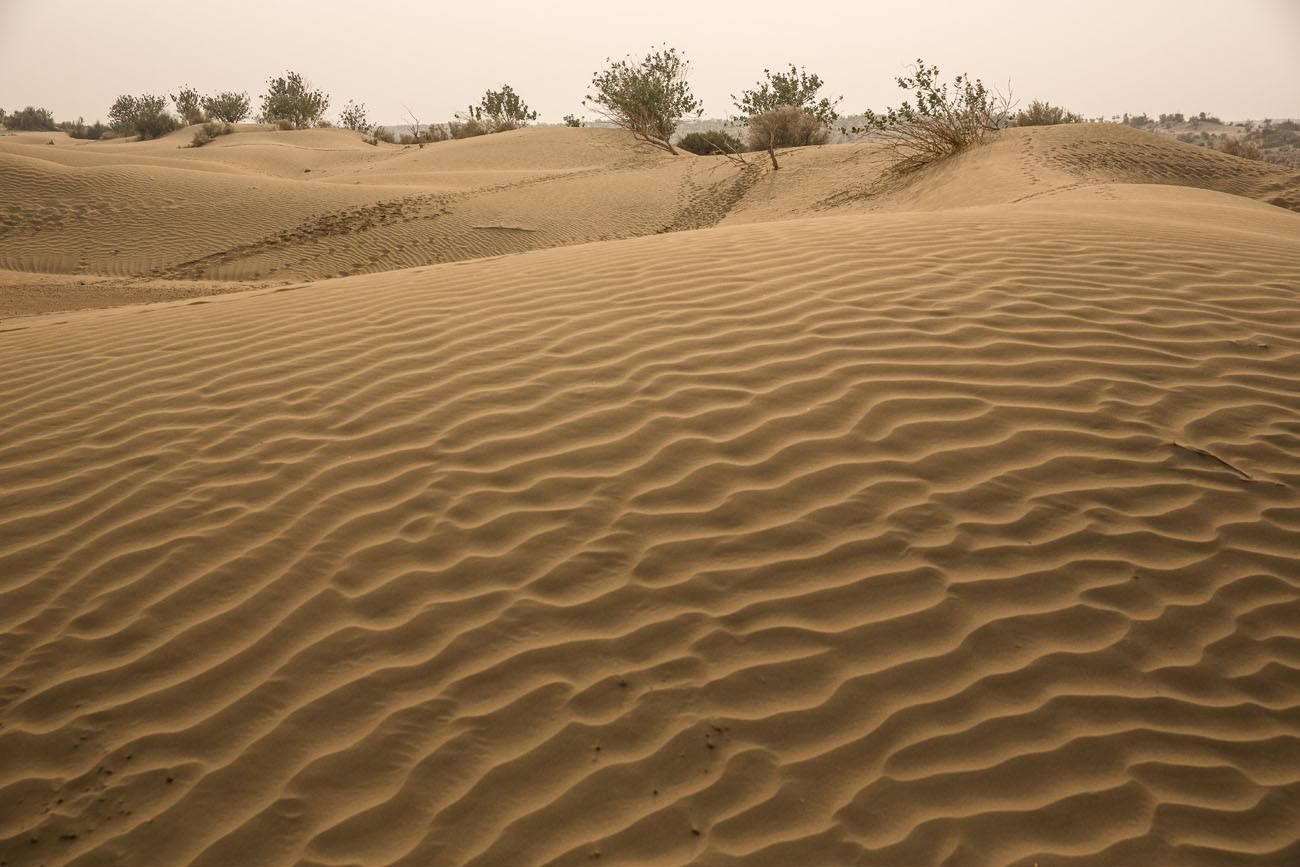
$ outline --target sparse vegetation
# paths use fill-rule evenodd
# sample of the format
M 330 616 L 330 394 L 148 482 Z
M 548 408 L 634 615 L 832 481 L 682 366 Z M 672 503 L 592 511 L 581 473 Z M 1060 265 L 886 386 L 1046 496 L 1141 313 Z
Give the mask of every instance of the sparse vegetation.
M 185 125 L 191 125 L 204 123 L 206 119 L 203 107 L 203 97 L 193 87 L 185 86 L 179 89 L 177 93 L 170 95 L 177 114 Z
M 1034 100 L 1024 109 L 1017 112 L 1012 120 L 1013 125 L 1022 127 L 1027 126 L 1039 126 L 1080 123 L 1084 122 L 1084 118 L 1080 115 L 1044 101 Z
M 3 115 L 3 122 L 7 129 L 18 131 L 55 131 L 58 127 L 50 110 L 29 105 L 18 111 Z
M 490 132 L 501 132 L 517 129 L 538 118 L 538 113 L 530 109 L 509 84 L 504 84 L 499 91 L 487 90 L 477 106 L 469 106 L 468 113 L 464 120 L 473 120 L 482 124 Z
M 366 139 L 367 143 L 377 146 L 380 142 L 391 143 L 395 143 L 395 136 L 392 130 L 380 125 L 376 125 L 370 129 L 370 138 Z
M 672 47 L 662 47 L 647 53 L 640 61 L 627 57 L 618 61 L 607 60 L 605 68 L 593 74 L 590 91 L 583 104 L 590 107 L 611 123 L 632 133 L 638 140 L 677 154 L 670 140 L 682 118 L 693 114 L 698 117 L 702 112 L 701 105 L 692 92 L 687 78 L 689 63 L 684 54 Z
M 764 69 L 764 80 L 757 83 L 756 87 L 743 91 L 739 97 L 732 95 L 734 105 L 738 112 L 738 118 L 746 122 L 759 115 L 784 107 L 793 107 L 811 116 L 821 124 L 829 126 L 839 119 L 837 108 L 842 99 L 816 98 L 824 83 L 816 74 L 809 73 L 803 68 L 791 64 L 787 72 L 772 73 L 769 69 Z
M 825 144 L 829 138 L 829 131 L 818 118 L 806 111 L 795 106 L 783 105 L 750 117 L 746 134 L 750 149 L 766 151 L 774 170 L 780 168 L 776 155 L 777 148 Z
M 367 113 L 364 103 L 356 103 L 350 100 L 339 113 L 339 125 L 350 130 L 362 132 L 370 130 L 372 126 Z
M 568 114 L 563 117 L 563 122 L 566 127 L 579 128 L 583 126 L 583 121 L 573 114 Z
M 58 123 L 58 127 L 72 138 L 86 140 L 98 140 L 104 137 L 109 131 L 109 127 L 98 121 L 91 125 L 86 125 L 81 117 L 76 122 L 66 121 Z
M 1122 121 L 1125 124 L 1138 129 L 1145 129 L 1155 124 L 1153 120 L 1145 114 L 1131 116 L 1125 113 Z
M 864 126 L 851 130 L 856 133 L 874 131 L 880 135 L 893 157 L 891 171 L 897 174 L 910 173 L 974 146 L 1008 124 L 1011 107 L 1009 98 L 989 91 L 980 79 L 972 79 L 964 73 L 956 76 L 951 84 L 941 83 L 939 69 L 918 59 L 910 75 L 898 77 L 896 81 L 899 87 L 914 93 L 915 102 L 906 101 L 879 114 L 870 110 L 864 112 Z
M 234 127 L 230 124 L 222 122 L 209 121 L 194 132 L 193 138 L 189 147 L 196 148 L 204 146 L 220 136 L 234 133 Z
M 289 71 L 284 76 L 268 79 L 267 93 L 262 96 L 261 117 L 266 122 L 289 125 L 290 129 L 308 128 L 316 124 L 323 116 L 329 105 L 329 97 L 321 90 L 312 88 L 300 73 Z
M 204 113 L 212 120 L 233 124 L 240 122 L 249 116 L 251 112 L 250 100 L 248 94 L 243 92 L 223 92 L 212 96 L 206 96 L 202 98 L 202 105 Z
M 491 132 L 478 120 L 471 117 L 464 119 L 453 119 L 447 123 L 448 135 L 453 139 L 465 139 L 485 135 Z
M 1257 142 L 1248 137 L 1225 137 L 1221 140 L 1219 149 L 1226 154 L 1250 160 L 1264 160 L 1263 150 Z
M 114 130 L 123 135 L 134 135 L 143 140 L 158 138 L 178 128 L 180 122 L 165 110 L 166 103 L 164 97 L 151 94 L 143 94 L 138 96 L 122 95 L 116 99 L 109 111 L 110 124 Z
M 745 150 L 743 143 L 738 139 L 723 130 L 703 132 L 692 132 L 682 137 L 675 145 L 681 149 L 697 155 L 737 154 Z

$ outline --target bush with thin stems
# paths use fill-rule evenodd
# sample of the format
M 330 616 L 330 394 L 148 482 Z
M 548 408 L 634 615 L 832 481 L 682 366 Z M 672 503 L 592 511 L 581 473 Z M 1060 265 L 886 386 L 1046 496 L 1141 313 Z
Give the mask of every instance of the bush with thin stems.
M 202 101 L 203 112 L 212 120 L 233 124 L 238 123 L 248 117 L 251 112 L 250 100 L 248 94 L 244 92 L 222 92 L 212 96 L 203 96 Z
M 819 119 L 802 108 L 786 104 L 750 117 L 746 134 L 749 147 L 754 150 L 766 151 L 774 169 L 779 169 L 776 153 L 777 148 L 826 144 L 830 133 Z
M 583 121 L 575 115 L 570 113 L 564 116 L 562 120 L 566 127 L 575 128 L 579 128 L 583 126 Z
M 477 106 L 468 106 L 468 113 L 464 119 L 477 121 L 491 132 L 502 132 L 520 128 L 537 119 L 539 115 L 525 103 L 509 84 L 504 84 L 499 91 L 487 90 Z
M 157 138 L 176 129 L 181 124 L 175 117 L 166 112 L 164 96 L 150 94 L 143 94 L 138 96 L 122 95 L 116 99 L 109 111 L 109 120 L 113 129 L 123 135 L 134 135 L 143 140 Z
M 685 55 L 675 48 L 665 46 L 651 51 L 639 61 L 629 57 L 616 61 L 607 60 L 605 67 L 593 74 L 590 92 L 582 102 L 608 121 L 632 133 L 637 140 L 676 154 L 671 139 L 683 117 L 702 114 L 701 104 L 693 94 L 688 81 L 689 63 Z
M 981 143 L 994 133 L 1008 125 L 1012 105 L 1009 97 L 989 91 L 981 81 L 960 73 L 951 83 L 941 82 L 939 69 L 918 59 L 910 74 L 896 78 L 898 87 L 913 92 L 915 101 L 907 100 L 880 113 L 869 110 L 864 113 L 863 126 L 851 129 L 853 133 L 876 132 L 892 157 L 890 171 L 899 175 L 913 172 Z
M 1025 108 L 1017 112 L 1012 120 L 1012 125 L 1021 127 L 1084 123 L 1084 118 L 1080 115 L 1044 101 L 1034 100 Z
M 339 113 L 339 125 L 350 130 L 362 132 L 370 130 L 372 126 L 364 103 L 357 103 L 350 100 Z
M 262 96 L 261 115 L 265 122 L 291 124 L 291 128 L 299 129 L 312 127 L 322 118 L 329 105 L 329 97 L 322 90 L 312 88 L 300 73 L 289 71 L 283 76 L 268 79 L 267 93 Z
M 195 89 L 188 86 L 182 86 L 175 94 L 171 94 L 170 97 L 180 118 L 186 126 L 204 123 L 206 119 L 202 105 L 204 97 Z
M 837 108 L 843 97 L 832 100 L 826 97 L 819 99 L 817 95 L 825 83 L 814 73 L 808 73 L 806 69 L 791 64 L 787 72 L 774 73 L 768 69 L 764 69 L 764 79 L 753 88 L 743 91 L 739 97 L 732 95 L 733 103 L 738 113 L 738 119 L 747 122 L 753 117 L 778 108 L 792 106 L 801 110 L 828 126 L 838 120 Z

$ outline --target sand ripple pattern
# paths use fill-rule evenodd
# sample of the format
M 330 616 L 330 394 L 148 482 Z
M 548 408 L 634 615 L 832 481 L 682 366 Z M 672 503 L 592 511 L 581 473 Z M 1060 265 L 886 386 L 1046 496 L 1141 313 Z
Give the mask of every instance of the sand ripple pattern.
M 838 218 L 724 228 L 332 281 L 311 288 L 70 315 L 0 336 L 0 859 L 11 865 L 214 865 L 869 864 L 873 865 L 1300 864 L 1300 242 L 1253 233 L 1117 229 L 1105 220 L 1049 214 L 999 218 L 983 213 Z

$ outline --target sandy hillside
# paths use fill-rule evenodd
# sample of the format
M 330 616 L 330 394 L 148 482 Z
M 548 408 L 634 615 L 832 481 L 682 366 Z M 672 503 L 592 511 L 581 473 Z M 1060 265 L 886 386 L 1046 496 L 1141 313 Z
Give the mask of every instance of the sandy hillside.
M 190 289 L 182 301 L 4 318 L 0 333 L 0 860 L 7 865 L 1020 865 L 1297 865 L 1300 846 L 1300 215 L 1284 209 L 1297 178 L 1126 130 L 1087 126 L 1017 132 L 902 185 L 881 183 L 872 146 L 836 146 L 792 152 L 777 175 L 684 156 L 628 155 L 612 132 L 537 130 L 421 150 L 342 145 L 339 133 L 240 133 L 196 152 L 154 145 L 0 142 L 0 268 L 33 299 L 79 286 L 66 307 Z M 364 221 L 396 200 L 416 211 Z

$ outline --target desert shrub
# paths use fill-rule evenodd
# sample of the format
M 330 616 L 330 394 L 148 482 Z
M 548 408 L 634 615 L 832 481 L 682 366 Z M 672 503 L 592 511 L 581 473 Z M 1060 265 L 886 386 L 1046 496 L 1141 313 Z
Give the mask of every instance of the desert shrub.
M 98 121 L 91 125 L 87 126 L 81 117 L 75 122 L 67 121 L 58 123 L 59 128 L 72 138 L 86 140 L 98 140 L 104 137 L 110 128 Z
M 687 78 L 689 63 L 684 54 L 674 48 L 662 47 L 651 51 L 639 62 L 628 57 L 618 61 L 607 60 L 604 68 L 593 74 L 590 93 L 583 102 L 613 124 L 630 132 L 639 140 L 676 154 L 671 138 L 682 118 L 690 114 L 702 114 L 701 104 L 692 92 Z
M 1156 123 L 1145 114 L 1131 116 L 1126 113 L 1123 116 L 1122 123 L 1138 129 L 1144 129 Z
M 755 150 L 771 150 L 775 148 L 794 147 L 825 144 L 829 138 L 829 131 L 817 117 L 796 106 L 779 106 L 749 118 L 747 133 L 748 146 Z
M 144 140 L 157 138 L 174 130 L 180 125 L 179 121 L 165 110 L 165 99 L 161 96 L 150 94 L 143 94 L 138 96 L 122 95 L 116 99 L 109 111 L 109 120 L 113 129 L 123 135 L 134 135 Z
M 835 122 L 839 116 L 836 110 L 842 98 L 833 101 L 824 97 L 818 100 L 817 95 L 825 83 L 819 77 L 791 64 L 787 72 L 772 73 L 768 68 L 764 70 L 764 79 L 753 88 L 743 91 L 739 98 L 732 94 L 733 103 L 741 120 L 748 121 L 754 117 L 780 108 L 791 107 L 801 110 L 823 124 L 829 125 Z
M 583 126 L 583 121 L 573 114 L 567 114 L 562 119 L 565 126 L 572 128 L 579 128 Z
M 447 123 L 448 135 L 453 139 L 463 139 L 486 135 L 490 131 L 478 120 L 472 117 L 465 119 L 453 119 Z
M 504 84 L 499 91 L 487 90 L 477 106 L 469 106 L 468 113 L 464 120 L 473 120 L 482 124 L 489 132 L 502 132 L 519 128 L 538 118 L 538 113 L 530 109 L 509 84 Z
M 1206 112 L 1202 111 L 1196 116 L 1196 120 L 1203 122 L 1217 124 L 1222 124 L 1222 121 L 1219 117 L 1207 114 Z
M 371 137 L 369 141 L 372 145 L 376 145 L 380 142 L 390 143 L 395 143 L 396 139 L 395 135 L 392 130 L 380 125 L 375 125 L 371 130 Z
M 350 100 L 339 113 L 339 125 L 350 130 L 363 132 L 369 130 L 371 126 L 364 103 L 356 103 Z
M 185 125 L 191 125 L 203 123 L 206 119 L 202 105 L 204 99 L 193 87 L 185 86 L 179 89 L 177 93 L 169 95 L 178 114 Z
M 321 90 L 311 88 L 300 73 L 289 71 L 284 76 L 268 79 L 267 93 L 262 96 L 261 115 L 266 122 L 279 123 L 288 122 L 292 128 L 309 128 L 320 120 L 329 106 L 329 97 Z
M 1254 141 L 1246 137 L 1236 138 L 1225 136 L 1220 143 L 1220 149 L 1223 153 L 1250 160 L 1264 160 L 1264 155 L 1262 148 Z
M 745 148 L 741 141 L 723 130 L 703 132 L 693 132 L 686 135 L 676 142 L 676 146 L 681 149 L 697 155 L 733 154 L 742 152 Z
M 1017 112 L 1011 122 L 1016 126 L 1039 126 L 1080 123 L 1084 122 L 1084 118 L 1080 115 L 1044 101 L 1035 100 L 1030 103 L 1028 107 Z
M 248 93 L 238 92 L 223 92 L 212 96 L 206 96 L 202 98 L 202 105 L 204 113 L 213 120 L 234 124 L 238 123 L 248 117 L 251 111 Z
M 863 126 L 852 129 L 854 133 L 872 131 L 879 133 L 892 157 L 890 170 L 897 175 L 912 172 L 983 142 L 990 135 L 1008 124 L 1010 108 L 1007 99 L 988 90 L 981 80 L 959 73 L 950 84 L 940 82 L 938 66 L 927 66 L 919 58 L 911 75 L 895 78 L 900 89 L 913 91 L 915 102 L 907 100 L 879 114 L 870 110 L 864 112 Z
M 1178 112 L 1176 113 L 1164 113 L 1160 114 L 1158 119 L 1160 124 L 1166 126 L 1185 123 L 1186 119 L 1183 113 Z
M 404 145 L 409 145 L 418 143 L 415 135 L 408 133 L 403 133 L 398 139 L 398 143 Z
M 222 122 L 209 121 L 202 125 L 194 134 L 190 147 L 195 148 L 204 146 L 220 136 L 235 133 L 233 125 Z
M 22 109 L 5 115 L 5 125 L 9 130 L 26 131 L 52 131 L 58 129 L 52 114 L 49 110 L 32 106 L 27 106 Z

